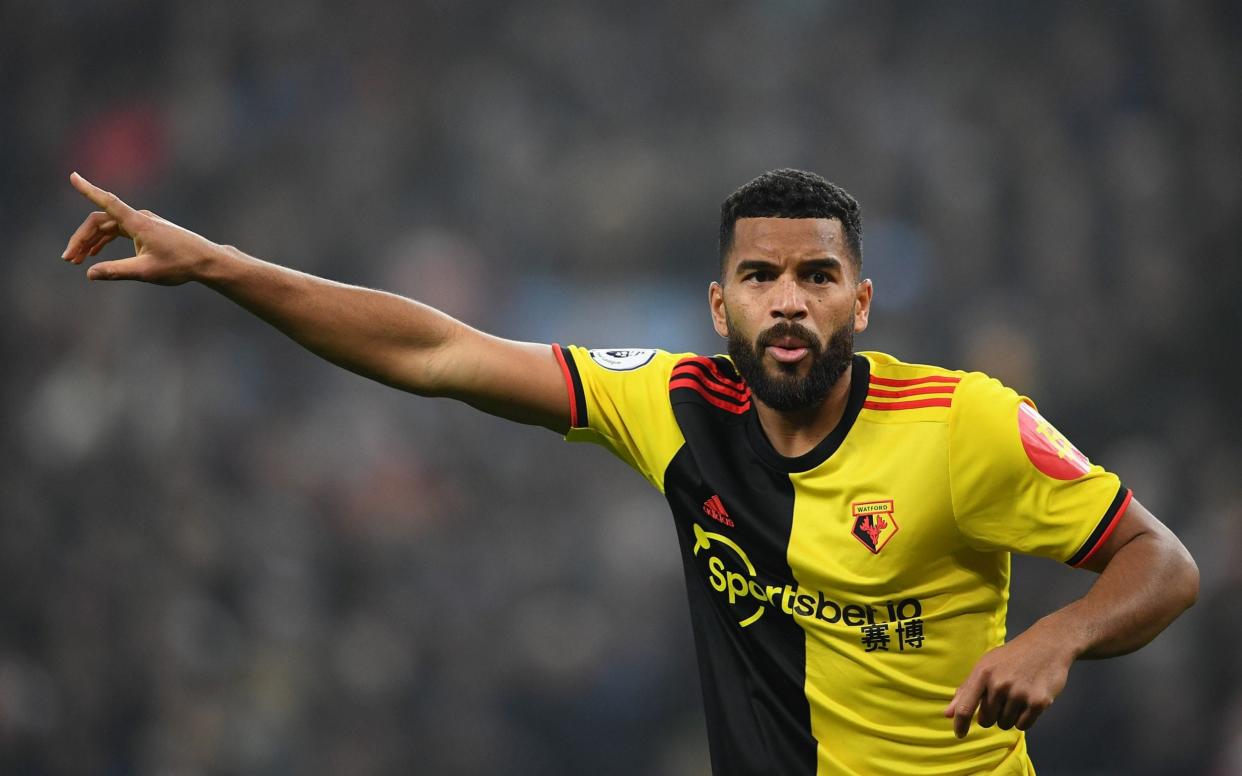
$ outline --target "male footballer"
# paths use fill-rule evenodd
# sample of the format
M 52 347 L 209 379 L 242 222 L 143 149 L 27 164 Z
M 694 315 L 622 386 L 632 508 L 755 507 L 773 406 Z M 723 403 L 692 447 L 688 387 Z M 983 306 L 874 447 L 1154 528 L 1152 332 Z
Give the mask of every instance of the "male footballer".
M 459 399 L 491 414 L 601 445 L 639 471 L 669 501 L 679 539 L 700 670 L 714 774 L 1033 774 L 1024 735 L 1062 692 L 1074 660 L 1126 654 L 1149 642 L 1197 599 L 1198 568 L 1179 540 L 1112 473 L 1089 461 L 1023 396 L 982 373 L 909 363 L 879 352 L 854 352 L 853 337 L 867 328 L 873 288 L 863 274 L 859 204 L 841 188 L 812 173 L 783 169 L 762 174 L 727 197 L 720 213 L 719 280 L 709 285 L 709 313 L 729 355 L 707 356 L 647 349 L 604 350 L 510 341 L 483 333 L 423 304 L 388 293 L 333 282 L 259 260 L 128 205 L 73 173 L 71 183 L 98 207 L 71 236 L 63 258 L 78 265 L 118 236 L 134 240 L 135 256 L 91 265 L 87 278 L 175 285 L 195 280 L 234 300 L 316 354 L 354 372 L 417 395 Z M 1006 641 L 1006 609 L 1012 552 L 1044 556 L 1099 574 L 1087 594 Z

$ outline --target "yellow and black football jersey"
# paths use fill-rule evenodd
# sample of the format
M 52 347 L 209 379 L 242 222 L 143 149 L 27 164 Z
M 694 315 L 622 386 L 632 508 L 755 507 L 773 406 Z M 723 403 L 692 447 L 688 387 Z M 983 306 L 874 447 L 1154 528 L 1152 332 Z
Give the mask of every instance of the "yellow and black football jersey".
M 942 712 L 981 655 L 1004 642 L 1011 552 L 1037 554 L 1080 565 L 1102 544 L 1130 501 L 1118 477 L 1091 463 L 1040 415 L 1031 401 L 985 375 L 905 363 L 877 352 L 855 354 L 846 411 L 837 427 L 812 450 L 793 459 L 776 453 L 759 424 L 749 389 L 728 358 L 645 350 L 591 350 L 553 345 L 569 389 L 572 421 L 566 439 L 601 444 L 637 470 L 668 498 L 681 547 L 715 774 L 1033 774 L 1022 731 L 976 728 L 960 741 Z

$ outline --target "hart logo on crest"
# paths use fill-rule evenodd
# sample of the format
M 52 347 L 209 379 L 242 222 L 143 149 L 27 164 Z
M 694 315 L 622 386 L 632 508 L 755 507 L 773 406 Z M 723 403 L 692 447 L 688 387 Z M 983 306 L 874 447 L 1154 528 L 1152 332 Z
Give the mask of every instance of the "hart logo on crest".
M 605 368 L 614 371 L 630 371 L 645 365 L 653 358 L 656 352 L 654 349 L 593 349 L 588 352 L 594 361 Z
M 854 518 L 851 532 L 872 554 L 878 554 L 898 530 L 898 526 L 894 518 L 893 499 L 868 502 L 855 502 L 851 504 L 852 514 Z

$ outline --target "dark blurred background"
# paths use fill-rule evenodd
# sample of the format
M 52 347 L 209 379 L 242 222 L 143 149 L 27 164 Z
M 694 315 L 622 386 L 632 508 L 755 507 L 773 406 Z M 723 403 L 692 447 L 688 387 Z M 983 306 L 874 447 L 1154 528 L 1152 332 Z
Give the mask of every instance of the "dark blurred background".
M 132 203 L 253 255 L 327 277 L 406 294 L 507 338 L 720 352 L 707 311 L 720 200 L 761 171 L 785 165 L 817 170 L 864 204 L 865 271 L 877 283 L 872 325 L 857 345 L 913 360 L 988 371 L 1028 395 L 1094 460 L 1116 471 L 1188 544 L 1203 571 L 1200 603 L 1147 648 L 1125 658 L 1076 665 L 1065 693 L 1029 736 L 1041 774 L 1242 774 L 1242 454 L 1236 441 L 1242 200 L 1242 11 L 1236 2 L 1016 2 L 342 3 L 7 0 L 0 1 L 0 226 L 5 234 L 0 529 L 0 772 L 7 774 L 706 774 L 706 739 L 675 537 L 661 496 L 604 451 L 374 384 L 322 362 L 206 288 L 93 283 L 57 257 L 90 207 L 65 181 L 74 168 Z M 1085 591 L 1093 575 L 1022 558 L 1015 563 L 1010 633 Z M 108 247 L 103 259 L 131 255 L 128 241 Z

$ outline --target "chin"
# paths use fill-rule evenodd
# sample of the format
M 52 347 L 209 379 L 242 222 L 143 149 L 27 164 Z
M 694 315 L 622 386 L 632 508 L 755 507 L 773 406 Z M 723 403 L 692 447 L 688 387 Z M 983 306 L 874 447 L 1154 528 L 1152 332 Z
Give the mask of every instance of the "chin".
M 800 361 L 790 364 L 779 361 L 770 356 L 766 356 L 766 360 L 770 363 L 771 367 L 768 371 L 774 376 L 788 376 L 799 375 L 806 371 L 809 371 L 809 365 L 812 363 L 813 359 L 809 357 L 805 357 Z

